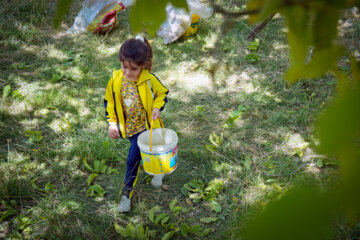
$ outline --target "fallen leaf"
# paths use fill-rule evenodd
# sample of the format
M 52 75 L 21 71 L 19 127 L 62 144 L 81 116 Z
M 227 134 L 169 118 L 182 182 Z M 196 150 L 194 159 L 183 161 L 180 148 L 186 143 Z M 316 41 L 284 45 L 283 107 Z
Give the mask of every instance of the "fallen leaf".
M 193 206 L 193 205 L 192 201 L 188 198 L 185 199 L 185 200 L 188 205 Z

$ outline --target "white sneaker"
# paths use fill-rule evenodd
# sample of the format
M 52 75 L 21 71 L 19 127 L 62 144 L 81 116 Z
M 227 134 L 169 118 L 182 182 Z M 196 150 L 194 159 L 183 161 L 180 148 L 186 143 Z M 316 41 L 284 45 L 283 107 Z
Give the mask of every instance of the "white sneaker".
M 126 212 L 130 211 L 131 205 L 131 200 L 124 195 L 123 195 L 121 200 L 118 206 L 118 211 L 121 212 Z
M 151 181 L 151 185 L 156 188 L 157 188 L 161 187 L 162 183 L 162 179 L 166 176 L 163 174 L 159 174 L 161 175 L 154 175 Z

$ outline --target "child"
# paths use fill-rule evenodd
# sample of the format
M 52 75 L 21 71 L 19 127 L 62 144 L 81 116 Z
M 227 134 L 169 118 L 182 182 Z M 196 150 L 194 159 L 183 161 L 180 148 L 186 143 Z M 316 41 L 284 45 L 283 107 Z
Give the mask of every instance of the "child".
M 150 128 L 151 121 L 154 120 L 153 128 L 160 128 L 160 123 L 158 119 L 167 101 L 168 90 L 162 84 L 155 75 L 149 72 L 151 69 L 153 56 L 151 47 L 146 39 L 140 35 L 135 38 L 129 39 L 122 44 L 119 53 L 119 58 L 122 66 L 120 70 L 114 71 L 108 83 L 105 96 L 105 101 L 106 115 L 109 126 L 108 133 L 110 138 L 116 139 L 120 137 L 124 138 L 128 137 L 131 143 L 127 160 L 127 168 L 122 191 L 122 196 L 118 208 L 119 212 L 126 212 L 130 210 L 131 206 L 131 198 L 133 194 L 133 189 L 137 180 L 141 158 L 140 151 L 137 142 L 138 136 L 145 130 Z M 164 175 L 155 175 L 150 183 L 155 187 L 161 187 Z

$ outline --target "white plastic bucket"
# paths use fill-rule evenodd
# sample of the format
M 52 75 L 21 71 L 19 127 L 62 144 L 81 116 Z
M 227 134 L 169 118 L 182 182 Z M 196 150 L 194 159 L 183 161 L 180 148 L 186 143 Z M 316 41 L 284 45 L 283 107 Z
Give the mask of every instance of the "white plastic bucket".
M 178 164 L 177 145 L 178 141 L 178 137 L 175 131 L 167 128 L 157 128 L 152 130 L 152 136 L 151 147 L 150 144 L 150 136 L 151 130 L 148 130 L 140 134 L 138 138 L 138 145 L 140 149 L 141 156 L 144 169 L 148 174 L 154 175 L 163 174 L 167 174 L 173 172 L 177 168 Z

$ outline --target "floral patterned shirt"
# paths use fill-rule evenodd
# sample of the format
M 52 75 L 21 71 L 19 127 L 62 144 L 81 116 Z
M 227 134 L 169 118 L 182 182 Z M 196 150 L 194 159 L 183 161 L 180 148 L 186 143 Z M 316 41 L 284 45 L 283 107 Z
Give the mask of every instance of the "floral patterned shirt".
M 130 137 L 147 129 L 145 125 L 146 121 L 146 113 L 141 101 L 138 91 L 137 85 L 137 81 L 130 81 L 123 77 L 121 92 L 122 100 L 122 104 L 125 115 L 125 119 L 126 119 L 125 123 L 126 135 Z

